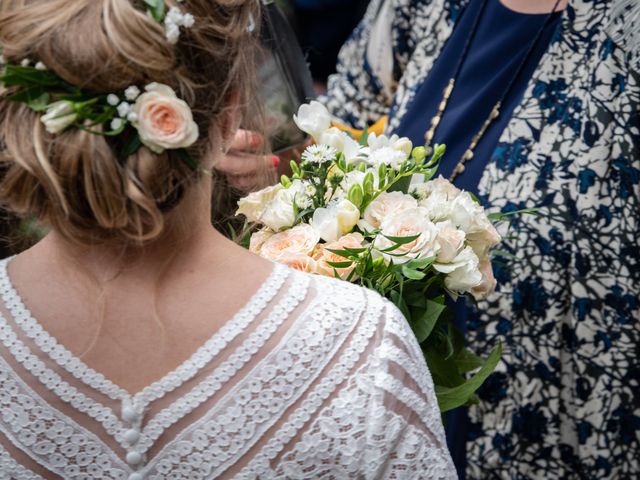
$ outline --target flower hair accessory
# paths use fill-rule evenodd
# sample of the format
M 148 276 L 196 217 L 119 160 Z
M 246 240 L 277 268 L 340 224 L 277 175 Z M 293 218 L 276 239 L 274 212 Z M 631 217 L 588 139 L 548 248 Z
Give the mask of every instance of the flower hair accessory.
M 7 95 L 7 99 L 25 104 L 34 111 L 42 113 L 41 120 L 49 134 L 58 134 L 69 128 L 76 128 L 90 133 L 109 137 L 122 136 L 118 153 L 122 159 L 134 153 L 143 145 L 159 155 L 166 150 L 177 150 L 193 169 L 198 168 L 186 149 L 197 141 L 199 132 L 188 104 L 177 96 L 175 91 L 167 85 L 151 82 L 142 89 L 134 84 L 123 91 L 104 94 L 89 92 L 67 82 L 48 69 L 42 62 L 33 63 L 30 59 L 23 59 L 19 65 L 7 64 L 0 50 L 0 95 Z M 165 15 L 165 5 L 163 0 L 145 0 L 146 12 L 157 21 L 164 24 L 167 40 L 172 43 L 178 42 L 180 27 L 190 28 L 194 23 L 193 15 L 182 12 L 178 7 L 171 7 Z

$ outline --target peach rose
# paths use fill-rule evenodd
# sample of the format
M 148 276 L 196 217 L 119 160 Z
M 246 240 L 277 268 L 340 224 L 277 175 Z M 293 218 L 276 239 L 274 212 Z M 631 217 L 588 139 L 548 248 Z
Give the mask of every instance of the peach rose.
M 263 257 L 273 261 L 279 261 L 283 257 L 291 254 L 310 255 L 313 251 L 320 240 L 319 236 L 313 228 L 307 224 L 302 224 L 288 230 L 275 234 L 265 241 L 261 247 L 259 254 Z
M 141 142 L 155 153 L 161 153 L 166 149 L 176 149 L 189 147 L 197 140 L 199 133 L 198 126 L 193 120 L 191 109 L 186 102 L 178 98 L 173 89 L 165 85 L 153 82 L 145 87 L 146 92 L 138 97 L 132 109 L 135 120 L 131 124 L 137 129 Z
M 318 246 L 312 257 L 318 261 L 319 273 L 328 276 L 334 277 L 334 268 L 328 262 L 335 263 L 348 261 L 349 260 L 337 254 L 331 252 L 328 250 L 342 250 L 345 248 L 361 248 L 365 238 L 360 233 L 352 233 L 344 236 L 337 241 Z M 355 264 L 345 268 L 335 268 L 335 270 L 342 279 L 346 279 L 351 273 L 355 267 Z
M 274 235 L 274 232 L 267 230 L 260 230 L 255 232 L 251 235 L 249 249 L 252 253 L 259 254 L 261 248 L 266 241 Z
M 306 255 L 293 253 L 288 253 L 283 255 L 278 259 L 278 263 L 283 264 L 290 268 L 304 272 L 309 273 L 319 273 L 319 269 L 318 264 L 312 257 Z

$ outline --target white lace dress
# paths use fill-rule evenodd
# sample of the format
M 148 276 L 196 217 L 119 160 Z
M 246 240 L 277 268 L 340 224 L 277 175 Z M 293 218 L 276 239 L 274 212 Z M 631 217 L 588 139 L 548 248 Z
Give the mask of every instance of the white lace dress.
M 307 275 L 278 266 L 251 300 L 188 360 L 162 379 L 132 396 L 72 355 L 37 323 L 12 287 L 4 261 L 0 265 L 0 479 L 170 479 L 191 480 L 216 478 L 275 479 L 444 479 L 457 478 L 445 442 L 432 381 L 412 332 L 397 309 L 374 293 L 335 280 Z

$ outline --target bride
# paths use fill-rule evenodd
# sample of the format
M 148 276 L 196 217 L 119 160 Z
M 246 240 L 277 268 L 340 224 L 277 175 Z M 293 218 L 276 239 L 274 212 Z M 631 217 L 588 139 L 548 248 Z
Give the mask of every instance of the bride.
M 454 478 L 431 379 L 418 346 L 400 311 L 374 293 L 339 281 L 307 275 L 267 262 L 225 239 L 210 226 L 212 172 L 250 106 L 252 27 L 259 15 L 258 0 L 187 0 L 178 2 L 151 0 L 0 0 L 0 43 L 3 47 L 4 90 L 0 99 L 0 200 L 10 210 L 46 223 L 51 231 L 37 246 L 0 264 L 0 478 L 128 479 L 293 478 Z

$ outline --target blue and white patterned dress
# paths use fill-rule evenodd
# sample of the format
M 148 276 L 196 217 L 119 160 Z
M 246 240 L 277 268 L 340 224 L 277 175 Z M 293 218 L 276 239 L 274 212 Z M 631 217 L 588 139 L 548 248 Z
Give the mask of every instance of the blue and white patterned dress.
M 505 346 L 502 362 L 481 393 L 482 403 L 470 409 L 471 427 L 468 439 L 467 478 L 614 479 L 638 478 L 640 470 L 640 53 L 639 2 L 630 0 L 573 0 L 563 14 L 562 25 L 532 77 L 520 105 L 515 110 L 480 180 L 479 190 L 485 202 L 503 211 L 540 206 L 544 215 L 519 217 L 503 247 L 520 258 L 510 269 L 495 267 L 501 290 L 479 306 L 479 318 L 469 325 L 468 339 L 473 348 L 485 352 L 501 338 Z M 452 31 L 456 21 L 469 0 L 374 0 L 360 26 L 341 52 L 337 74 L 329 82 L 328 106 L 336 117 L 360 128 L 386 114 L 391 114 L 390 131 L 397 127 Z

